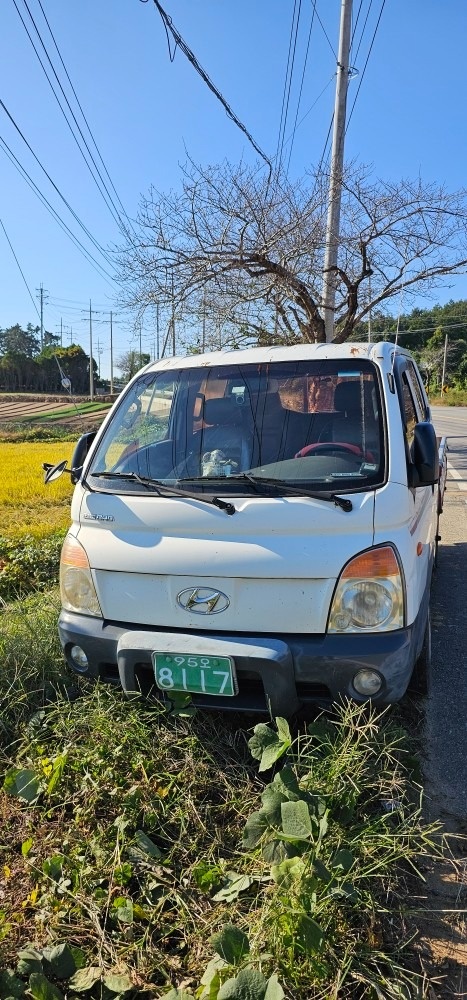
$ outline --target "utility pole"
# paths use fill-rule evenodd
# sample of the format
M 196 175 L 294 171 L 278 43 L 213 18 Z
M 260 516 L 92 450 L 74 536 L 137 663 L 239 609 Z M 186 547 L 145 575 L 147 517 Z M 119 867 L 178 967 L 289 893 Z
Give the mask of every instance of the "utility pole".
M 60 326 L 60 342 L 62 348 L 63 346 L 63 324 L 62 319 L 61 317 Z
M 342 0 L 334 114 L 333 132 L 326 232 L 323 283 L 323 301 L 326 342 L 333 341 L 336 287 L 336 278 L 335 269 L 337 265 L 340 219 L 346 116 L 346 107 L 349 73 L 349 58 L 351 27 L 352 0 Z
M 444 351 L 443 362 L 442 376 L 441 393 L 445 392 L 444 391 L 445 380 L 446 370 L 447 358 L 448 340 L 448 334 L 446 334 L 445 337 Z
M 90 401 L 93 401 L 94 397 L 94 385 L 93 362 L 93 353 L 92 330 L 92 312 L 91 301 L 90 299 L 89 310 L 89 324 L 90 346 L 89 376 Z
M 159 302 L 156 305 L 156 334 L 157 356 L 157 360 L 159 360 L 160 346 L 160 338 L 159 315 Z
M 37 295 L 40 301 L 40 339 L 41 351 L 43 350 L 44 342 L 44 331 L 43 314 L 44 298 L 44 294 L 47 295 L 47 289 L 45 291 L 41 282 L 39 289 L 36 289 Z
M 114 390 L 113 383 L 113 314 L 110 310 L 110 392 L 112 395 Z

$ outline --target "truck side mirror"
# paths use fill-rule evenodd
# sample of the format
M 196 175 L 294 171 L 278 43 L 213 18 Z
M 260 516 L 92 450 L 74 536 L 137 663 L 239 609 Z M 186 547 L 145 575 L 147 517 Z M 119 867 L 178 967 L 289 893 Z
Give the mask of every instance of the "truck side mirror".
M 431 422 L 427 421 L 417 423 L 414 429 L 414 437 L 411 448 L 411 463 L 409 467 L 409 486 L 414 487 L 434 485 L 439 481 L 439 464 L 438 445 L 435 430 Z
M 92 443 L 96 435 L 96 430 L 85 434 L 79 438 L 74 450 L 71 463 L 71 477 L 74 484 L 78 482 L 81 474 L 81 470 L 85 459 L 90 449 Z

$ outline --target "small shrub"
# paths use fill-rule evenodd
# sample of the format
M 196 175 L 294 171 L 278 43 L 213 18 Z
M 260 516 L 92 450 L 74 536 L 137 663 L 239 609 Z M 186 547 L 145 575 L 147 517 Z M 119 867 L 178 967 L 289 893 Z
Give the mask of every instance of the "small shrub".
M 60 553 L 63 537 L 63 532 L 52 535 L 39 541 L 28 535 L 19 540 L 10 539 L 4 536 L 0 536 L 0 602 L 6 602 L 19 598 L 32 591 L 49 587 L 58 581 L 58 576 Z

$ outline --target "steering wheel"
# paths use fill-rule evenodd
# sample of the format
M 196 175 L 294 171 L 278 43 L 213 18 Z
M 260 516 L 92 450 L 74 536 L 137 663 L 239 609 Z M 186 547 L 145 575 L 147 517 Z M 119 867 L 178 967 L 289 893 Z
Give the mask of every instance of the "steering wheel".
M 364 458 L 363 450 L 358 446 L 350 443 L 338 442 L 324 441 L 314 443 L 306 446 L 296 453 L 295 458 L 304 457 L 312 453 L 321 453 L 339 452 L 350 453 L 360 458 Z M 369 452 L 365 457 L 369 457 Z

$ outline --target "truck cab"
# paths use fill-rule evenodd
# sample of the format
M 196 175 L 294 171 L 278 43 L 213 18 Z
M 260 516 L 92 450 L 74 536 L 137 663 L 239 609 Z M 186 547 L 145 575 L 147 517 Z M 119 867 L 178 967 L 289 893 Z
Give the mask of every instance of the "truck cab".
M 96 436 L 79 441 L 70 470 L 76 485 L 71 508 L 72 524 L 62 549 L 60 636 L 66 660 L 74 672 L 120 684 L 126 692 L 156 692 L 162 699 L 184 691 L 197 705 L 289 716 L 310 703 L 326 704 L 343 697 L 389 705 L 402 697 L 429 642 L 429 599 L 445 473 L 445 442 L 437 442 L 422 381 L 411 355 L 390 343 L 258 348 L 166 359 L 151 364 L 138 373 L 113 406 Z

